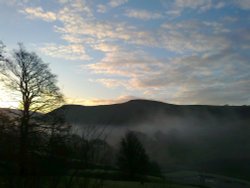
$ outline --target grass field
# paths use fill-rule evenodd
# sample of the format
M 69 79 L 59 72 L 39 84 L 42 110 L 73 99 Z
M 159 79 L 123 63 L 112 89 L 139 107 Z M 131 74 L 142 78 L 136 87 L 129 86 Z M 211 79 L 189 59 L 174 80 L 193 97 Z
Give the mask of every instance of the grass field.
M 89 178 L 79 177 L 75 177 L 71 185 L 69 186 L 68 182 L 69 178 L 68 177 L 64 177 L 57 186 L 57 188 L 68 188 L 66 187 L 75 188 L 126 188 L 198 188 L 195 186 L 191 186 L 174 183 L 164 182 L 160 183 L 152 182 L 143 183 L 136 181 L 121 181 L 105 180 Z M 53 187 L 53 180 L 48 177 L 44 177 L 38 181 L 42 183 L 42 187 L 48 188 Z M 7 181 L 2 178 L 0 178 L 0 188 L 4 188 L 9 187 L 9 185 Z M 17 179 L 13 179 L 12 182 L 15 188 L 16 187 L 17 187 L 19 181 Z
M 116 172 L 118 176 L 114 176 L 115 171 L 108 171 L 105 175 L 103 170 L 86 170 L 81 172 L 78 176 L 54 176 L 56 177 L 49 176 L 45 176 L 39 177 L 35 181 L 43 188 L 49 188 L 54 187 L 54 182 L 58 180 L 57 188 L 121 188 L 196 188 L 201 186 L 208 187 L 220 187 L 226 188 L 231 187 L 235 188 L 244 187 L 249 187 L 249 182 L 243 180 L 221 176 L 215 175 L 216 174 L 201 173 L 190 171 L 182 171 L 164 174 L 165 178 L 155 177 L 151 176 L 147 176 L 146 182 L 142 183 L 139 181 L 129 181 L 122 179 L 117 179 L 121 174 Z M 27 180 L 31 183 L 34 183 L 32 179 L 34 178 L 30 177 L 27 179 L 21 179 L 17 177 L 8 176 L 10 177 L 4 177 L 0 177 L 0 188 L 4 187 L 8 187 L 9 183 L 13 184 L 13 187 L 19 187 L 20 183 L 24 185 Z
M 106 180 L 88 179 L 83 178 L 79 178 L 74 181 L 74 186 L 73 184 L 72 188 L 86 187 L 93 188 L 198 188 L 195 186 L 183 185 L 181 184 L 165 182 L 163 183 L 157 183 L 151 182 L 143 183 L 136 181 L 120 181 Z M 63 185 L 62 187 L 59 188 L 63 188 Z
M 179 172 L 168 173 L 164 174 L 166 180 L 179 183 L 193 185 L 201 185 L 209 187 L 229 188 L 234 187 L 232 188 L 250 187 L 250 182 L 246 180 L 230 177 L 214 174 L 208 173 L 204 173 L 193 171 L 177 171 Z
M 74 182 L 72 188 L 88 187 L 93 188 L 197 188 L 194 186 L 184 185 L 176 183 L 166 182 L 148 182 L 142 183 L 138 181 L 129 181 L 105 180 L 89 178 L 79 177 L 75 179 L 74 178 Z M 63 188 L 65 186 L 61 185 L 63 186 L 59 188 Z
M 106 188 L 196 188 L 192 186 L 189 186 L 181 185 L 166 183 L 146 183 L 142 184 L 139 182 L 134 182 L 116 181 L 105 181 L 103 187 Z

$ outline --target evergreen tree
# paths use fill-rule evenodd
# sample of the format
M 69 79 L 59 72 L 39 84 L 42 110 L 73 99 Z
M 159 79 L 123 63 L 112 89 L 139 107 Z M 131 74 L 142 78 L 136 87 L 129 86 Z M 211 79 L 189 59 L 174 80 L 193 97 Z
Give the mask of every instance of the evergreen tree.
M 149 165 L 149 160 L 145 150 L 142 144 L 139 140 L 134 132 L 130 131 L 126 133 L 125 137 L 121 139 L 119 151 L 117 158 L 117 162 L 120 169 L 122 171 L 127 174 L 129 178 L 134 179 L 136 174 L 140 175 L 144 175 L 147 174 Z

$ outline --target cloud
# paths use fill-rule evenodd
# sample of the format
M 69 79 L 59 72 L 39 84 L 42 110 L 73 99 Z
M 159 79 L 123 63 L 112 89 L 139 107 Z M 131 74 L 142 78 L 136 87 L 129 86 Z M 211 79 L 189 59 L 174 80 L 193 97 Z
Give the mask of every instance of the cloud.
M 248 59 L 250 58 L 247 54 L 243 55 L 232 49 L 226 49 L 215 53 L 205 53 L 201 56 L 197 55 L 160 60 L 156 58 L 151 58 L 139 51 L 133 51 L 110 53 L 102 60 L 98 63 L 89 65 L 86 67 L 96 74 L 113 76 L 113 78 L 105 78 L 97 79 L 96 81 L 109 88 L 118 87 L 123 87 L 130 91 L 132 90 L 142 92 L 146 97 L 155 98 L 172 103 L 185 104 L 244 104 L 245 102 L 250 100 L 249 95 L 249 89 L 250 79 Z
M 224 35 L 225 33 L 230 32 L 230 28 L 225 27 L 223 24 L 215 22 L 184 21 L 177 24 L 174 24 L 170 22 L 162 24 L 161 28 L 156 28 L 151 31 L 144 30 L 124 23 L 108 22 L 101 22 L 91 18 L 81 16 L 80 14 L 69 8 L 65 8 L 59 11 L 58 16 L 63 25 L 61 26 L 55 26 L 55 31 L 62 34 L 62 38 L 68 42 L 79 43 L 83 42 L 88 44 L 91 43 L 91 48 L 99 50 L 97 47 L 103 41 L 112 41 L 121 42 L 121 41 L 135 45 L 138 45 L 161 48 L 175 52 L 181 53 L 190 52 L 203 52 L 209 50 L 215 51 L 227 48 L 229 44 Z M 106 50 L 102 52 L 107 52 L 107 48 Z
M 26 8 L 20 11 L 21 13 L 26 14 L 28 18 L 33 19 L 41 19 L 45 21 L 51 22 L 56 20 L 57 18 L 55 13 L 49 11 L 47 12 L 44 11 L 42 7 L 29 7 L 27 8 Z
M 75 12 L 74 9 L 73 9 L 66 7 L 58 12 L 59 17 L 58 15 L 60 21 L 62 22 L 63 26 L 57 26 L 55 27 L 55 31 L 61 33 L 69 35 L 78 35 L 82 37 L 84 36 L 95 37 L 97 40 L 100 39 L 114 38 L 121 39 L 125 40 L 129 38 L 129 37 L 124 30 L 124 24 L 122 23 L 115 24 L 117 23 L 101 22 L 96 20 L 86 15 L 86 17 L 82 15 L 82 12 Z
M 152 31 L 143 30 L 124 23 L 108 22 L 101 22 L 94 19 L 82 16 L 73 10 L 65 7 L 63 10 L 59 11 L 58 16 L 63 25 L 61 26 L 55 26 L 55 31 L 61 33 L 63 37 L 66 41 L 76 43 L 76 42 L 80 43 L 82 39 L 92 39 L 92 47 L 95 47 L 95 41 L 98 45 L 101 41 L 114 40 L 119 41 L 119 40 L 127 42 L 131 44 L 165 48 L 167 50 L 182 53 L 188 51 L 200 52 L 210 50 L 220 50 L 228 47 L 228 42 L 223 35 L 231 30 L 220 23 L 214 22 L 205 22 L 189 21 L 181 22 L 177 24 L 169 23 L 162 24 L 161 28 L 156 28 Z
M 117 22 L 99 21 L 93 17 L 92 11 L 86 6 L 88 5 L 78 1 L 74 1 L 70 4 L 67 4 L 61 9 L 56 12 L 45 12 L 41 7 L 35 8 L 28 8 L 24 9 L 26 15 L 33 18 L 42 19 L 48 21 L 53 21 L 57 20 L 61 24 L 55 23 L 54 28 L 55 32 L 59 33 L 62 39 L 69 43 L 69 45 L 78 45 L 87 44 L 95 50 L 99 50 L 103 52 L 107 52 L 117 47 L 112 46 L 106 42 L 104 47 L 104 41 L 125 41 L 131 43 L 142 45 L 156 45 L 155 38 L 150 36 L 151 34 L 145 31 L 138 31 L 136 27 L 127 24 L 123 22 Z M 42 48 L 44 53 L 55 56 L 55 51 L 55 46 L 49 46 L 54 52 L 50 52 Z M 61 49 L 57 47 L 58 49 L 56 54 L 61 54 L 56 57 L 63 57 L 62 53 L 60 53 Z M 68 59 L 77 59 L 77 56 L 73 58 L 69 58 L 69 55 L 64 55 Z M 79 58 L 83 59 L 86 57 L 81 55 Z
M 234 0 L 234 3 L 240 7 L 242 9 L 249 10 L 250 8 L 250 1 L 248 0 Z
M 231 0 L 228 0 L 227 2 L 220 0 L 215 1 L 213 0 L 175 0 L 171 5 L 167 4 L 164 1 L 163 5 L 167 8 L 166 14 L 167 14 L 173 17 L 177 17 L 179 16 L 187 9 L 191 10 L 196 11 L 199 13 L 202 13 L 208 11 L 212 9 L 220 9 L 225 7 L 226 6 L 231 4 Z M 170 7 L 172 8 L 169 8 Z
M 60 4 L 64 4 L 69 3 L 70 0 L 57 0 Z
M 70 43 L 77 43 L 75 44 L 80 43 L 86 42 L 86 40 L 76 35 L 72 35 L 66 34 L 64 35 L 62 35 L 61 38 L 66 41 Z
M 177 17 L 181 15 L 181 10 L 176 9 L 174 10 L 168 10 L 167 9 L 166 14 L 173 17 Z
M 131 18 L 134 18 L 143 20 L 147 20 L 158 19 L 163 18 L 163 15 L 159 13 L 155 12 L 153 12 L 145 10 L 128 9 L 127 9 L 125 12 L 125 15 Z
M 97 12 L 101 13 L 105 13 L 107 10 L 108 9 L 107 6 L 103 5 L 104 4 L 101 4 L 97 5 Z
M 76 41 L 76 36 L 83 38 L 90 38 L 94 39 L 98 44 L 101 41 L 123 41 L 135 44 L 152 46 L 150 45 L 157 45 L 156 42 L 157 39 L 149 32 L 141 30 L 135 27 L 123 22 L 119 22 L 99 21 L 92 17 L 84 16 L 82 12 L 76 12 L 75 10 L 68 7 L 64 7 L 63 9 L 58 12 L 58 20 L 63 24 L 59 26 L 57 25 L 54 27 L 56 32 L 60 33 L 64 36 L 67 36 L 66 40 L 72 40 Z
M 90 38 L 98 44 L 102 41 L 124 41 L 130 44 L 164 48 L 168 50 L 181 53 L 189 51 L 200 52 L 208 50 L 219 50 L 227 47 L 228 43 L 223 34 L 229 30 L 220 24 L 206 22 L 206 23 L 186 22 L 175 24 L 170 23 L 162 24 L 162 28 L 156 28 L 152 31 L 144 30 L 124 23 L 108 22 L 102 22 L 95 19 L 82 16 L 80 13 L 66 7 L 62 10 L 59 11 L 58 16 L 63 25 L 61 26 L 55 26 L 55 31 L 60 33 L 64 36 L 63 38 L 69 42 L 76 42 L 80 38 Z M 96 46 L 94 43 L 92 47 Z
M 7 0 L 9 1 L 4 0 L 0 0 L 0 4 L 3 4 L 9 6 L 15 6 L 16 5 L 21 6 L 31 1 L 32 0 Z
M 240 105 L 249 104 L 250 100 L 250 98 L 248 94 L 250 91 L 249 87 L 246 86 L 250 84 L 250 82 L 248 81 L 239 81 L 234 83 L 225 85 L 224 84 L 220 86 L 210 86 L 199 89 L 193 90 L 184 87 L 174 96 L 172 98 L 173 103 L 180 104 L 204 104 L 223 105 L 227 104 L 232 105 Z
M 109 0 L 109 4 L 108 2 L 109 6 L 110 6 L 114 8 L 122 5 L 128 2 L 128 0 Z
M 97 12 L 100 13 L 105 13 L 109 10 L 120 6 L 128 2 L 128 0 L 109 0 L 109 1 L 106 5 L 102 4 L 98 4 L 97 7 Z
M 121 48 L 117 45 L 109 44 L 110 43 L 98 42 L 100 43 L 95 43 L 91 46 L 93 49 L 101 51 L 106 53 L 109 52 L 116 52 Z
M 171 10 L 167 9 L 167 14 L 175 16 L 180 16 L 183 11 L 187 9 L 198 10 L 199 12 L 199 13 L 207 11 L 211 9 L 219 9 L 224 8 L 224 7 L 233 5 L 238 7 L 244 10 L 249 10 L 250 8 L 250 1 L 248 0 L 229 0 L 225 1 L 219 0 L 215 1 L 211 0 L 175 0 L 173 6 L 172 4 Z
M 81 66 L 96 76 L 94 82 L 102 84 L 108 88 L 121 87 L 128 93 L 138 92 L 142 95 L 174 103 L 189 103 L 195 104 L 200 103 L 215 104 L 219 103 L 242 104 L 249 100 L 249 92 L 248 88 L 250 77 L 248 71 L 250 58 L 247 54 L 250 47 L 249 29 L 247 24 L 240 26 L 242 19 L 233 14 L 226 14 L 213 21 L 209 19 L 192 18 L 159 20 L 160 26 L 148 28 L 143 24 L 135 25 L 132 19 L 122 20 L 120 16 L 112 18 L 112 20 L 98 19 L 92 6 L 87 1 L 73 0 L 69 3 L 65 1 L 57 11 L 52 12 L 44 10 L 40 7 L 33 7 L 24 8 L 21 12 L 30 18 L 53 22 L 55 31 L 64 40 L 64 45 L 52 43 L 43 45 L 40 50 L 47 55 L 68 60 L 91 60 L 90 54 L 86 53 L 86 48 L 98 53 L 98 57 L 90 64 Z M 230 5 L 235 5 L 234 8 L 249 9 L 248 1 L 241 1 L 231 0 L 227 2 L 223 1 L 201 0 L 176 0 L 162 12 L 153 12 L 145 10 L 131 9 L 126 8 L 122 14 L 132 18 L 143 20 L 159 19 L 166 15 L 179 16 L 186 10 L 201 14 L 211 9 L 220 9 Z M 99 13 L 104 13 L 110 9 L 117 7 L 128 1 L 110 1 L 106 4 L 100 4 L 95 7 Z M 112 102 L 108 99 L 99 100 L 94 98 L 90 104 Z M 159 49 L 162 53 L 158 54 Z
M 185 8 L 195 9 L 199 9 L 204 11 L 210 9 L 212 5 L 212 1 L 210 0 L 175 0 L 175 6 L 178 8 L 184 9 Z
M 40 48 L 40 51 L 49 56 L 59 58 L 70 60 L 89 60 L 92 58 L 86 54 L 85 49 L 83 45 L 74 44 L 68 45 L 59 45 L 52 43 L 48 43 L 50 44 L 45 44 L 44 46 Z
M 228 51 L 223 51 L 217 54 L 210 55 L 201 57 L 197 56 L 173 59 L 173 60 L 169 62 L 170 66 L 165 66 L 158 74 L 150 75 L 150 74 L 144 77 L 139 77 L 132 81 L 133 87 L 144 89 L 153 90 L 158 93 L 169 91 L 173 90 L 171 97 L 164 99 L 169 100 L 174 103 L 185 104 L 227 104 L 243 104 L 250 100 L 248 93 L 249 93 L 248 85 L 250 84 L 250 75 L 247 70 L 250 68 L 248 64 L 249 56 L 244 58 L 236 52 L 230 50 Z
M 83 13 L 86 15 L 84 16 L 92 17 L 93 15 L 92 11 L 88 4 L 87 5 L 87 1 L 83 0 L 75 0 L 70 3 L 71 7 L 72 10 L 76 12 Z
M 127 51 L 123 49 L 124 50 L 118 51 L 114 51 L 106 54 L 106 56 L 99 62 L 85 66 L 82 68 L 87 68 L 94 72 L 94 73 L 101 74 L 105 74 L 112 75 L 121 76 L 129 78 L 141 75 L 143 75 L 149 71 L 153 72 L 157 72 L 156 66 L 160 66 L 158 62 L 151 63 L 155 60 L 149 56 L 145 53 L 141 51 Z
M 214 7 L 217 9 L 223 8 L 226 4 L 225 2 L 218 2 Z
M 212 51 L 216 51 L 228 48 L 230 44 L 228 39 L 225 37 L 225 33 L 231 31 L 220 23 L 214 22 L 204 22 L 193 20 L 188 21 L 183 21 L 176 24 L 170 23 L 168 22 L 161 25 L 161 29 L 158 34 L 160 37 L 160 42 L 163 47 L 167 49 L 172 51 L 181 53 L 188 52 L 199 52 Z
M 249 66 L 247 62 L 248 57 L 242 58 L 242 56 L 233 51 L 229 50 L 225 50 L 220 52 L 216 54 L 210 54 L 202 56 L 190 56 L 182 58 L 175 58 L 168 61 L 165 66 L 161 68 L 159 72 L 153 76 L 146 76 L 142 77 L 138 80 L 138 87 L 143 87 L 147 88 L 154 87 L 163 87 L 171 85 L 175 86 L 179 86 L 187 84 L 192 88 L 203 84 L 207 85 L 218 84 L 222 84 L 231 83 L 237 80 L 241 80 L 249 77 L 250 75 L 246 70 Z M 237 65 L 241 67 L 240 69 L 236 70 Z M 148 74 L 152 74 L 151 72 Z M 241 73 L 241 75 L 237 74 Z

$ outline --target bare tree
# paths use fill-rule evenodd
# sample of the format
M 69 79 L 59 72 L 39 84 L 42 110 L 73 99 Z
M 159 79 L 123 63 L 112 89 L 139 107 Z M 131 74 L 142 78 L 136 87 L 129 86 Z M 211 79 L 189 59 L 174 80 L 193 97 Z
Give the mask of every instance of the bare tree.
M 72 187 L 74 183 L 81 187 L 93 187 L 97 188 L 103 186 L 104 181 L 101 177 L 97 177 L 91 178 L 91 173 L 87 171 L 94 170 L 98 165 L 103 164 L 107 164 L 107 159 L 106 161 L 107 154 L 110 159 L 112 156 L 111 149 L 109 145 L 107 144 L 106 139 L 108 137 L 109 131 L 107 130 L 107 126 L 102 127 L 93 125 L 82 125 L 82 127 L 77 129 L 73 130 L 70 141 L 70 145 L 72 157 L 71 156 L 72 162 L 72 171 L 69 175 L 69 178 L 65 186 L 68 188 Z M 84 176 L 80 174 L 85 172 L 86 173 Z
M 20 142 L 19 147 L 19 167 L 20 175 L 25 175 L 27 172 L 26 165 L 28 157 L 27 156 L 28 143 L 29 143 L 28 139 L 29 133 L 33 132 L 37 127 L 37 123 L 32 122 L 32 119 L 37 112 L 46 112 L 61 105 L 63 101 L 63 97 L 59 89 L 56 85 L 57 80 L 55 75 L 51 73 L 48 65 L 41 60 L 36 53 L 27 51 L 22 44 L 19 44 L 19 49 L 16 50 L 8 57 L 4 51 L 4 47 L 3 43 L 0 43 L 0 68 L 1 80 L 4 84 L 10 90 L 12 94 L 19 94 L 20 98 L 19 104 L 21 112 L 20 119 L 20 124 L 18 125 Z
M 0 43 L 0 59 L 4 58 L 3 57 L 4 50 L 5 46 L 1 40 Z

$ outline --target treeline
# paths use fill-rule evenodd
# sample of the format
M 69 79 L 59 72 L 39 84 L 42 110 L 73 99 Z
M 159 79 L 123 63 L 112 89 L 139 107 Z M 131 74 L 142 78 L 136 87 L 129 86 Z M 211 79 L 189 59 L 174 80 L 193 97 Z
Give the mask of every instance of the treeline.
M 92 178 L 97 182 L 101 182 L 106 179 L 112 180 L 128 180 L 144 182 L 150 181 L 147 177 L 148 175 L 161 177 L 159 166 L 155 163 L 151 162 L 143 146 L 134 132 L 129 132 L 122 138 L 118 149 L 115 149 L 106 142 L 101 130 L 94 129 L 89 128 L 80 133 L 75 134 L 71 127 L 60 119 L 55 117 L 39 116 L 32 119 L 30 126 L 34 127 L 28 136 L 27 141 L 25 159 L 20 157 L 20 136 L 18 130 L 20 120 L 19 117 L 10 118 L 7 113 L 0 113 L 0 181 L 8 187 L 47 187 L 47 183 L 52 187 L 63 186 L 71 188 L 79 177 L 85 177 L 84 181 L 88 180 Z M 92 187 L 92 183 L 88 182 L 88 187 Z M 9 114 L 14 114 L 10 110 Z

